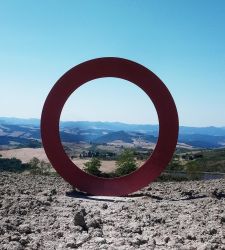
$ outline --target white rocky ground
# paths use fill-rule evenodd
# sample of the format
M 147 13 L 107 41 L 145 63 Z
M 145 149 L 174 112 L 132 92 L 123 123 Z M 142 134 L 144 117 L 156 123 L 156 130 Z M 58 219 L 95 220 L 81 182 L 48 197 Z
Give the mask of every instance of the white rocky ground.
M 35 176 L 22 174 L 0 173 L 0 250 L 9 249 L 9 250 L 22 249 L 102 249 L 225 249 L 225 180 L 202 181 L 174 183 L 154 183 L 129 198 L 122 198 L 114 200 L 89 198 L 76 193 L 70 192 L 72 188 L 59 177 Z

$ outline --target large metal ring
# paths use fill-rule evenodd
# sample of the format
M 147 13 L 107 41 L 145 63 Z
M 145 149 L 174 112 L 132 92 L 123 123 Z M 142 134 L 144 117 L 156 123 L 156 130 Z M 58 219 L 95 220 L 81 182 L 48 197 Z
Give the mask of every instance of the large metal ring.
M 71 69 L 62 76 L 56 83 L 51 90 L 45 102 L 42 113 L 41 122 L 41 133 L 43 145 L 48 158 L 55 169 L 64 179 L 72 185 L 80 190 L 91 194 L 98 195 L 119 196 L 128 194 L 136 191 L 146 186 L 156 178 L 164 170 L 171 159 L 175 150 L 178 136 L 178 130 L 179 126 L 177 110 L 173 99 L 169 91 L 162 81 L 152 72 L 143 66 L 132 61 L 120 58 L 107 57 L 90 60 L 80 64 Z M 112 179 L 98 177 L 87 174 L 74 164 L 67 155 L 64 150 L 60 139 L 59 126 L 60 117 L 64 104 L 72 93 L 79 87 L 89 81 L 105 77 L 114 77 L 124 79 L 135 84 L 145 91 L 152 101 L 157 111 L 159 122 L 159 137 L 155 148 L 152 154 L 149 158 L 140 168 L 128 175 Z

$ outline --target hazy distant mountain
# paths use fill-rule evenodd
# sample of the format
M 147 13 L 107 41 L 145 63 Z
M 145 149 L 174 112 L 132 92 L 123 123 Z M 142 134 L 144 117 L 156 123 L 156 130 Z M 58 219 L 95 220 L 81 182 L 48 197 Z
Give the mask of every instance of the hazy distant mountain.
M 39 126 L 40 124 L 40 119 L 33 118 L 27 119 L 11 117 L 0 117 L 0 124 L 4 124 L 19 125 L 28 125 Z
M 118 140 L 125 142 L 131 142 L 138 139 L 143 141 L 156 143 L 158 134 L 158 125 L 148 125 L 128 124 L 117 122 L 97 122 L 80 121 L 76 122 L 60 122 L 60 130 L 61 140 L 64 142 L 74 142 L 78 143 L 80 142 L 107 143 Z M 8 118 L 0 117 L 0 145 L 15 145 L 22 146 L 27 145 L 40 146 L 41 139 L 40 132 L 40 119 L 28 119 Z M 214 148 L 225 147 L 225 127 L 217 128 L 219 127 L 189 127 L 181 126 L 180 128 L 178 141 L 198 148 Z
M 76 122 L 61 122 L 60 126 L 64 129 L 67 128 L 76 127 L 82 129 L 98 129 L 116 131 L 135 131 L 145 133 L 149 133 L 157 135 L 158 133 L 158 125 L 149 125 L 129 124 L 117 122 L 93 122 L 83 121 L 80 121 Z
M 117 131 L 133 131 L 145 133 L 149 133 L 153 135 L 158 135 L 158 125 L 142 124 L 129 124 L 118 122 L 106 122 L 76 121 L 61 121 L 60 126 L 63 130 L 66 129 L 72 128 L 72 129 L 76 128 L 81 129 L 97 129 Z M 193 134 L 206 135 L 221 136 L 225 136 L 225 127 L 216 127 L 212 126 L 206 127 L 196 127 L 180 126 L 179 130 L 180 134 Z M 16 118 L 0 117 L 0 124 L 23 125 L 27 125 L 40 126 L 40 119 L 26 119 Z
M 180 143 L 184 143 L 190 145 L 194 147 L 201 148 L 214 148 L 225 147 L 225 136 L 218 136 L 202 134 L 181 134 L 180 132 L 178 140 Z
M 180 134 L 195 134 L 204 135 L 221 136 L 225 136 L 225 127 L 216 127 L 212 126 L 208 127 L 194 127 L 180 126 L 179 131 Z

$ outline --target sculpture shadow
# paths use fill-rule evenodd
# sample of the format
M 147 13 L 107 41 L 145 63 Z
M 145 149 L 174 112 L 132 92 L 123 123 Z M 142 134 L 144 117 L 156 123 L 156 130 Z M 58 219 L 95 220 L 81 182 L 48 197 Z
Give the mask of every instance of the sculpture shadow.
M 95 196 L 91 194 L 76 190 L 74 190 L 66 192 L 66 196 L 70 197 L 75 198 L 86 200 L 102 201 L 105 202 L 115 202 L 115 199 L 111 198 L 107 198 L 107 196 L 103 197 L 105 196 Z M 118 198 L 120 198 L 119 196 Z

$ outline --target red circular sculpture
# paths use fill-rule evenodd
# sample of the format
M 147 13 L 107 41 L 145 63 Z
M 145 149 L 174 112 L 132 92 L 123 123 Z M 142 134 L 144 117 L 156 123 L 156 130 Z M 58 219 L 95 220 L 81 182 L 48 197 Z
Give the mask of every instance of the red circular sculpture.
M 108 57 L 104 58 L 100 58 L 87 61 L 76 66 L 64 74 L 55 84 L 49 94 L 45 102 L 42 113 L 41 122 L 41 130 L 42 142 L 47 156 L 55 170 L 69 183 L 80 190 L 94 195 L 117 196 L 126 195 L 136 191 L 146 186 L 156 178 L 165 168 L 171 159 L 175 150 L 178 136 L 178 116 L 175 104 L 169 91 L 160 79 L 152 72 L 143 66 L 132 61 L 120 58 Z M 76 166 L 67 155 L 64 150 L 60 139 L 59 128 L 59 124 L 61 112 L 65 103 L 71 94 L 79 87 L 85 83 L 92 80 L 105 77 L 114 77 L 124 79 L 133 83 L 142 88 L 152 101 L 157 111 L 159 122 L 159 135 L 156 147 L 148 160 L 137 170 L 128 175 L 116 178 L 109 179 L 93 176 L 86 173 Z

